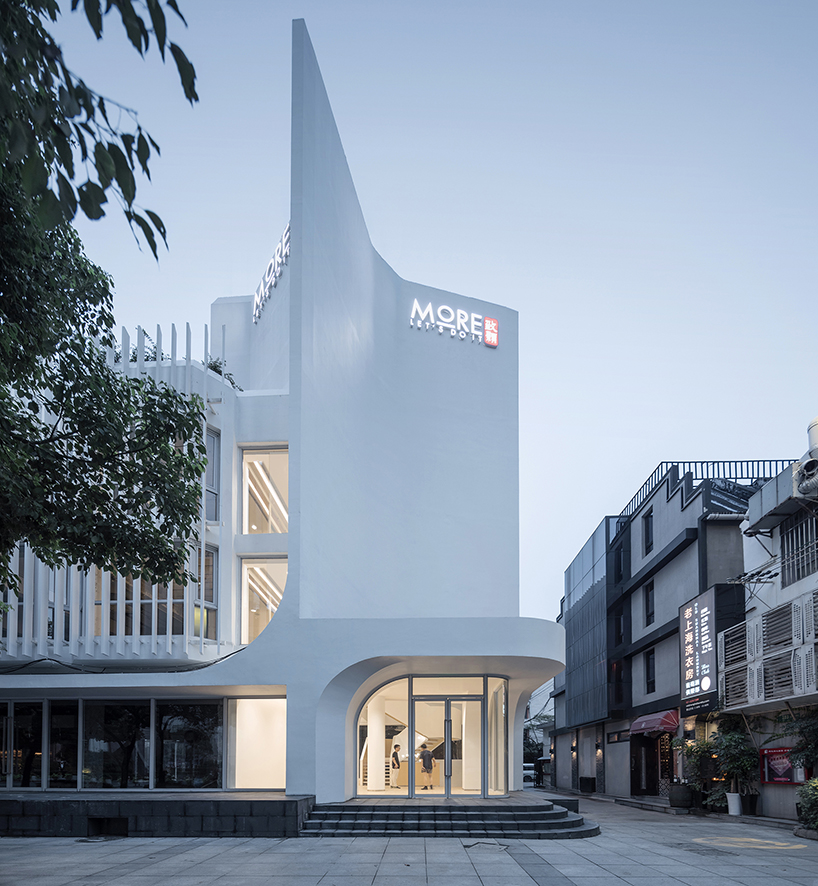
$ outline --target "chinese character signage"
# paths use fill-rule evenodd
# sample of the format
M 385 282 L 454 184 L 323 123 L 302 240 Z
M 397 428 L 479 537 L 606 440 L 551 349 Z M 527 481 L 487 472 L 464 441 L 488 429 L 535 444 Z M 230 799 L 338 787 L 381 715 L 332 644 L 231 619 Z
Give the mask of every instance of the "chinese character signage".
M 718 692 L 715 617 L 715 590 L 709 589 L 680 608 L 680 628 L 681 700 L 682 716 L 708 712 L 717 708 Z
M 497 319 L 486 317 L 484 321 L 484 343 L 490 347 L 497 347 L 499 342 L 499 324 Z

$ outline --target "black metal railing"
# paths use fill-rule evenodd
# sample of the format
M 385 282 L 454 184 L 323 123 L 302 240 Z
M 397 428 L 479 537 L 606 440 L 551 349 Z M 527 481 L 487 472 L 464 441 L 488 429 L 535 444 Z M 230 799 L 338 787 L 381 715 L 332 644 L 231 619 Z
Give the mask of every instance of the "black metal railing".
M 690 473 L 693 484 L 709 479 L 725 479 L 737 482 L 767 481 L 776 476 L 792 464 L 792 459 L 720 461 L 665 461 L 660 463 L 622 511 L 619 517 L 629 517 L 635 512 L 667 474 L 672 472 L 673 485 L 682 477 Z

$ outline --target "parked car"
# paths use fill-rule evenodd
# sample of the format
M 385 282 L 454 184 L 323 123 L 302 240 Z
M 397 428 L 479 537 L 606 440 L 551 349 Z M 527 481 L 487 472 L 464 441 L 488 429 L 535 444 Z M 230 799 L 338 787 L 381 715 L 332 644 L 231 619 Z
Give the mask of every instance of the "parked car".
M 535 763 L 523 763 L 523 780 L 524 784 L 529 783 L 534 784 L 535 780 Z

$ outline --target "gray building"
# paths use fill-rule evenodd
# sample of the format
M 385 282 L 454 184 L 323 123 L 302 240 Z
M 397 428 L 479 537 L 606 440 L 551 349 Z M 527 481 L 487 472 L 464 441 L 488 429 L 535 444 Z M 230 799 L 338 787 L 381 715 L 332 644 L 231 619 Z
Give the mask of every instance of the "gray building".
M 703 729 L 705 715 L 718 706 L 715 652 L 716 633 L 744 619 L 743 588 L 731 580 L 745 570 L 741 526 L 750 498 L 762 482 L 789 464 L 782 461 L 744 461 L 740 462 L 662 462 L 617 517 L 605 517 L 567 569 L 560 621 L 566 628 L 566 669 L 554 689 L 556 722 L 552 737 L 552 784 L 557 787 L 622 796 L 667 796 L 669 784 L 680 771 L 680 762 L 671 747 L 671 739 Z

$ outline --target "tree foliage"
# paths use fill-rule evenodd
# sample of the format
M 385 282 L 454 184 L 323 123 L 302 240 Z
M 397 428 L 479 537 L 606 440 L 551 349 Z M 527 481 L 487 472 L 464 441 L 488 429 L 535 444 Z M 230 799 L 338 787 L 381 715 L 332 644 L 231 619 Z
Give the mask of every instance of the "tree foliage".
M 34 199 L 39 222 L 48 230 L 73 219 L 79 209 L 92 220 L 103 217 L 110 193 L 116 197 L 133 231 L 141 234 L 156 257 L 158 236 L 167 244 L 165 224 L 154 211 L 137 209 L 135 174 L 139 171 L 150 179 L 149 160 L 160 149 L 149 133 L 140 126 L 136 113 L 95 91 L 68 68 L 62 51 L 47 30 L 47 22 L 56 22 L 61 12 L 58 0 L 0 0 L 0 155 L 7 170 L 17 174 L 26 195 Z M 198 100 L 195 88 L 195 70 L 180 47 L 168 38 L 168 20 L 159 0 L 106 0 L 104 12 L 100 0 L 83 0 L 83 11 L 97 39 L 102 39 L 104 18 L 115 10 L 135 51 L 144 56 L 154 42 L 164 62 L 167 53 L 174 59 L 186 98 L 192 103 Z M 175 0 L 167 0 L 164 6 L 186 25 Z M 77 10 L 80 0 L 71 0 L 71 11 Z
M 807 706 L 781 713 L 778 718 L 779 729 L 772 738 L 784 736 L 795 739 L 795 743 L 789 750 L 788 755 L 792 765 L 810 768 L 818 769 L 818 706 Z
M 68 224 L 46 231 L 33 201 L 24 196 L 13 173 L 5 168 L 0 176 L 0 241 L 4 249 L 0 270 L 0 564 L 0 584 L 16 586 L 9 562 L 15 544 L 27 541 L 40 559 L 51 566 L 63 561 L 151 577 L 154 581 L 187 580 L 186 551 L 176 540 L 194 537 L 200 510 L 200 478 L 206 462 L 202 436 L 203 407 L 198 397 L 188 400 L 172 388 L 122 373 L 107 363 L 103 345 L 111 345 L 112 304 L 109 277 L 84 256 L 78 236 Z

